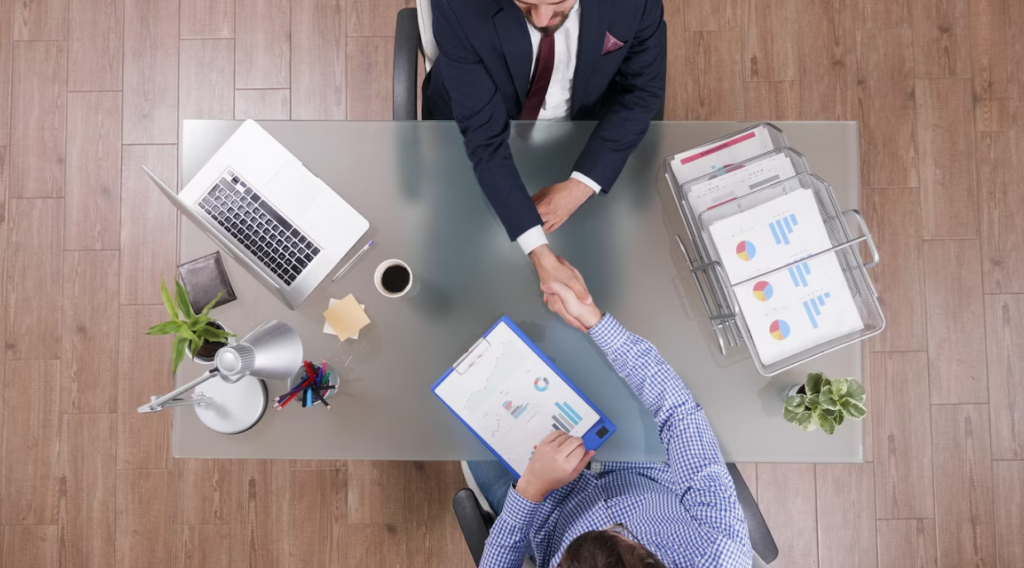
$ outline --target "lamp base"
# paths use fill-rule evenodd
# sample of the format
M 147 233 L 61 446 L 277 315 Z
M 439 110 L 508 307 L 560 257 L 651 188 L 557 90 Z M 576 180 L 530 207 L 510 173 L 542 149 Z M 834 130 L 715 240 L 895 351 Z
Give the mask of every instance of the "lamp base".
M 240 434 L 250 429 L 258 423 L 264 415 L 267 407 L 268 399 L 266 384 L 261 380 L 251 376 L 246 376 L 236 382 L 230 384 L 219 377 L 214 377 L 194 389 L 195 396 L 204 395 L 211 400 L 206 404 L 194 407 L 198 417 L 203 424 L 212 430 L 224 434 Z

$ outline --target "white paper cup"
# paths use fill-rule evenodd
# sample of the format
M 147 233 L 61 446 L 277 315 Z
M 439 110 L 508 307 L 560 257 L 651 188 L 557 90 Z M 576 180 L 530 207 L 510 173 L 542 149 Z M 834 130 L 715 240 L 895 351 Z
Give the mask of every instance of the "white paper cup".
M 377 289 L 382 295 L 391 298 L 397 298 L 406 294 L 413 286 L 414 278 L 410 267 L 403 261 L 396 259 L 390 259 L 381 263 L 377 268 L 374 275 L 374 282 Z M 382 279 L 384 271 L 391 266 L 403 266 L 409 273 L 410 278 L 406 288 L 397 293 L 390 292 L 383 287 L 382 283 Z

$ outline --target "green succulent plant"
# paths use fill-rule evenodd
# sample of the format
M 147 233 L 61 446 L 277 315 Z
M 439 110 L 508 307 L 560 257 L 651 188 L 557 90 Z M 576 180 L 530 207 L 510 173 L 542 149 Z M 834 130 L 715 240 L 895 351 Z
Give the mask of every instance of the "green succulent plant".
M 152 326 L 147 332 L 148 335 L 175 335 L 172 347 L 172 368 L 174 373 L 184 358 L 187 344 L 189 346 L 193 357 L 205 343 L 226 343 L 234 334 L 210 325 L 214 321 L 208 314 L 224 293 L 222 290 L 199 314 L 194 313 L 187 292 L 180 281 L 175 281 L 176 294 L 173 299 L 167 288 L 165 282 L 161 281 L 161 293 L 164 305 L 172 320 Z
M 855 420 L 862 419 L 866 414 L 865 402 L 866 394 L 862 385 L 856 379 L 830 379 L 822 373 L 809 373 L 805 383 L 805 393 L 792 395 L 786 398 L 783 416 L 787 421 L 796 424 L 806 431 L 812 431 L 819 427 L 827 434 L 832 435 L 835 431 L 847 418 Z

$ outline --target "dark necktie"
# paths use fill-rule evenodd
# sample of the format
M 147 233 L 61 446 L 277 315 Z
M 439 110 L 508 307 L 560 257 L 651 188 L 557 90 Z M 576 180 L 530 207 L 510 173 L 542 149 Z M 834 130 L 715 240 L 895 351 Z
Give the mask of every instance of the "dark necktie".
M 551 80 L 555 56 L 555 45 L 554 34 L 549 35 L 542 35 L 539 46 L 529 91 L 519 120 L 537 120 Z

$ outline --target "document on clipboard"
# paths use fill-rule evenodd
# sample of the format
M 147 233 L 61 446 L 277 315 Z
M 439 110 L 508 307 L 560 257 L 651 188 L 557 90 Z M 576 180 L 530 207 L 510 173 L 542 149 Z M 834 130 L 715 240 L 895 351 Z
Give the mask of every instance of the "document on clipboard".
M 586 450 L 596 449 L 617 429 L 561 372 L 509 318 L 504 316 L 432 386 L 433 392 L 498 458 L 517 478 L 524 472 L 537 444 L 552 431 L 561 430 L 573 436 L 583 438 Z

